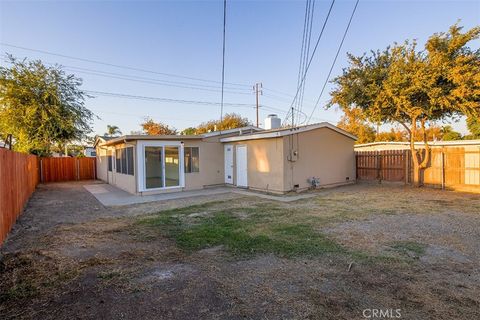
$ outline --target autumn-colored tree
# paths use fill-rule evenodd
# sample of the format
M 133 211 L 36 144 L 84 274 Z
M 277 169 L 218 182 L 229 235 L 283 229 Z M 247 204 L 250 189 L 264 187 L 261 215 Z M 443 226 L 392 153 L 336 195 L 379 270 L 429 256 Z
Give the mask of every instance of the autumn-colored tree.
M 380 132 L 376 133 L 375 141 L 379 142 L 388 141 L 398 142 L 407 141 L 407 137 L 405 131 L 399 130 L 391 127 L 390 131 Z
M 375 129 L 367 122 L 363 113 L 360 108 L 353 108 L 349 109 L 344 109 L 344 114 L 336 125 L 340 128 L 358 137 L 356 143 L 367 143 L 375 141 Z
M 33 61 L 19 60 L 8 54 L 9 67 L 0 67 L 0 135 L 12 134 L 14 138 L 14 149 L 18 151 L 32 153 L 44 156 L 50 155 L 52 147 L 56 145 L 63 145 L 68 142 L 83 139 L 91 130 L 90 124 L 94 114 L 84 106 L 85 94 L 80 88 L 82 81 L 73 75 L 65 73 L 60 66 L 46 66 L 39 60 Z
M 235 113 L 229 113 L 223 116 L 222 121 L 218 120 L 212 120 L 205 122 L 201 123 L 196 129 L 196 134 L 200 134 L 212 131 L 226 130 L 244 127 L 250 125 L 248 118 L 244 118 L 240 115 Z
M 355 57 L 349 53 L 350 66 L 344 70 L 343 74 L 335 79 L 336 88 L 331 92 L 332 98 L 330 105 L 337 104 L 343 109 L 361 108 L 368 120 L 374 123 L 396 123 L 402 126 L 408 134 L 415 169 L 414 180 L 416 185 L 421 185 L 421 173 L 428 166 L 430 158 L 430 149 L 426 130 L 431 123 L 457 118 L 463 115 L 480 117 L 480 50 L 472 50 L 466 44 L 480 36 L 480 27 L 476 27 L 464 33 L 459 25 L 453 25 L 448 32 L 435 34 L 429 38 L 423 51 L 418 51 L 415 43 L 396 44 L 383 51 L 377 51 L 368 56 Z M 416 149 L 414 142 L 419 131 L 425 144 L 425 152 Z
M 145 134 L 150 135 L 176 135 L 178 131 L 174 128 L 172 128 L 167 125 L 160 122 L 155 122 L 153 119 L 149 118 L 145 118 L 144 122 L 140 124 Z

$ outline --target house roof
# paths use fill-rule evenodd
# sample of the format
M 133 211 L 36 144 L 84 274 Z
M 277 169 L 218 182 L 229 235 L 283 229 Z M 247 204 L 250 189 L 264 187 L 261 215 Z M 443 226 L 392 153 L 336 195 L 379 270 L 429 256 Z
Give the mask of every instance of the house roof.
M 460 145 L 458 146 L 471 145 L 479 145 L 480 147 L 480 139 L 478 140 L 464 140 L 442 141 L 430 141 L 427 143 L 431 146 L 453 146 Z M 386 141 L 384 142 L 375 142 L 355 145 L 355 148 L 368 147 L 372 146 L 385 145 L 390 145 L 409 146 L 410 142 L 396 142 Z M 415 142 L 415 145 L 420 146 L 424 145 L 424 142 Z
M 321 128 L 328 128 L 354 140 L 357 140 L 357 137 L 327 122 L 323 122 L 315 124 L 295 127 L 289 128 L 281 128 L 277 129 L 265 130 L 260 132 L 247 135 L 236 136 L 232 137 L 227 137 L 219 140 L 222 142 L 227 142 L 240 141 L 262 139 L 273 138 L 285 136 L 298 133 L 305 132 Z
M 247 131 L 250 133 L 254 131 L 259 131 L 264 130 L 253 126 L 248 126 L 246 127 L 236 128 L 227 130 L 217 131 L 196 135 L 126 135 L 118 137 L 114 137 L 98 136 L 95 145 L 97 145 L 100 140 L 103 140 L 103 145 L 113 145 L 129 141 L 142 140 L 171 140 L 175 141 L 184 140 L 199 140 L 205 138 L 212 137 L 216 136 L 229 135 L 236 133 L 242 134 Z

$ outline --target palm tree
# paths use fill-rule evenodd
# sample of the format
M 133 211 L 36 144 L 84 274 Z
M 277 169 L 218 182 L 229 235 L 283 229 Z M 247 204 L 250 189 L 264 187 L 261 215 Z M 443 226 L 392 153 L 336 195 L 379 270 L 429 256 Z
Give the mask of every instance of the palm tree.
M 110 136 L 111 137 L 117 135 L 121 135 L 122 133 L 118 126 L 112 125 L 107 125 L 107 132 L 105 134 L 106 136 Z

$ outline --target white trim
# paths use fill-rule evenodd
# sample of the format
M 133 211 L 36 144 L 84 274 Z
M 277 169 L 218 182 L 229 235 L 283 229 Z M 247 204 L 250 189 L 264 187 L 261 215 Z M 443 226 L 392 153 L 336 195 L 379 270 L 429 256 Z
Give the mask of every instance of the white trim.
M 229 137 L 220 139 L 221 142 L 227 142 L 240 141 L 260 139 L 272 138 L 281 137 L 293 134 L 309 131 L 321 128 L 328 128 L 346 136 L 354 140 L 357 140 L 357 137 L 331 124 L 326 122 L 294 128 L 277 129 L 269 131 L 261 132 L 260 133 L 241 136 Z
M 182 141 L 145 141 L 137 141 L 137 173 L 138 171 L 137 179 L 137 183 L 138 191 L 141 192 L 159 191 L 163 190 L 185 188 L 184 156 L 184 147 Z M 145 147 L 165 147 L 168 146 L 179 147 L 179 186 L 174 186 L 158 188 L 146 188 L 145 174 Z M 163 185 L 165 185 L 165 174 L 163 171 Z M 162 155 L 163 159 L 165 157 L 164 152 Z M 162 169 L 164 172 L 164 168 Z
M 226 184 L 228 184 L 233 185 L 234 181 L 233 176 L 234 171 L 233 170 L 234 162 L 234 158 L 233 145 L 231 144 L 225 144 L 224 147 L 224 180 Z M 227 152 L 227 148 L 231 148 L 231 169 L 231 178 L 228 182 L 227 179 L 227 158 L 226 156 Z

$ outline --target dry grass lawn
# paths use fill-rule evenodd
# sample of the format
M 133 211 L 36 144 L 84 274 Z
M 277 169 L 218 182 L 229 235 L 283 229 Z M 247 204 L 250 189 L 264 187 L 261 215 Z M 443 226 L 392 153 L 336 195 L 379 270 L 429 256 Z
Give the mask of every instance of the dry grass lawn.
M 35 195 L 12 236 L 2 249 L 0 261 L 0 313 L 7 319 L 99 319 L 245 319 L 362 319 L 364 309 L 400 310 L 403 319 L 480 319 L 480 195 L 475 195 L 405 187 L 369 185 L 357 185 L 321 191 L 313 198 L 287 203 L 237 195 L 209 200 L 199 199 L 196 204 L 185 207 L 178 199 L 161 210 L 150 204 L 144 215 L 138 213 L 142 206 L 104 209 L 77 184 L 66 191 L 53 185 Z M 50 197 L 58 198 L 60 202 L 54 208 L 38 205 Z M 42 216 L 42 227 L 35 228 L 35 215 Z M 62 210 L 68 210 L 69 220 L 59 220 Z

